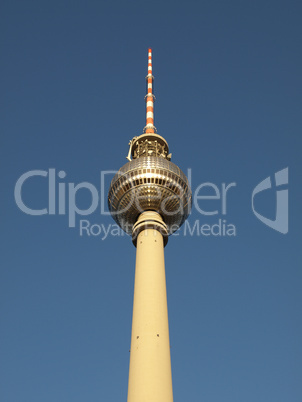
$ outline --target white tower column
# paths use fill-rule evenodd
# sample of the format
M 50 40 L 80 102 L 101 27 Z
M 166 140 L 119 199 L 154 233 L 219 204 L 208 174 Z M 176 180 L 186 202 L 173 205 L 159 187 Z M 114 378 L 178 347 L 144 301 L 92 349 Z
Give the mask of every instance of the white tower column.
M 167 238 L 167 229 L 159 213 L 148 211 L 140 215 L 133 229 L 133 240 L 137 247 L 136 260 L 132 329 L 128 391 L 128 402 L 173 402 L 171 367 L 167 304 L 164 253 L 164 248 Z

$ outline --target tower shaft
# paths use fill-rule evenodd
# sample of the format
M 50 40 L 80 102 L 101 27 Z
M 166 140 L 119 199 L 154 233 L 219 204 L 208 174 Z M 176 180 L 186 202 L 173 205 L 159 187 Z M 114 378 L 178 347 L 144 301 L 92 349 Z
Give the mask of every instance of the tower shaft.
M 145 229 L 139 230 L 136 239 L 136 261 L 132 328 L 128 392 L 128 402 L 173 402 L 171 367 L 166 286 L 164 255 L 164 239 L 160 227 L 164 228 L 164 224 L 159 214 L 155 212 L 148 211 L 141 214 L 134 228 L 144 225 Z

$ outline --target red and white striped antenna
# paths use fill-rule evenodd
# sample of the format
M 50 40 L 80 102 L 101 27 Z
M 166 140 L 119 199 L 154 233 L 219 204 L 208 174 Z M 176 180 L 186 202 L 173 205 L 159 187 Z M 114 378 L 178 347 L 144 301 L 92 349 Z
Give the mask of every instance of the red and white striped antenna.
M 146 105 L 146 125 L 143 130 L 143 134 L 132 138 L 129 142 L 129 150 L 126 158 L 130 161 L 137 158 L 144 156 L 145 157 L 161 157 L 170 161 L 172 155 L 169 151 L 168 143 L 163 137 L 157 134 L 156 128 L 154 125 L 154 105 L 155 97 L 153 93 L 153 82 L 154 78 L 152 74 L 152 49 L 148 48 L 148 73 L 146 77 L 147 85 L 147 93 L 145 97 Z
M 150 47 L 148 50 L 148 75 L 146 76 L 147 84 L 147 93 L 145 97 L 146 103 L 146 125 L 144 129 L 145 134 L 146 133 L 155 133 L 156 129 L 154 125 L 154 105 L 155 97 L 153 93 L 153 82 L 154 78 L 152 74 L 152 50 Z

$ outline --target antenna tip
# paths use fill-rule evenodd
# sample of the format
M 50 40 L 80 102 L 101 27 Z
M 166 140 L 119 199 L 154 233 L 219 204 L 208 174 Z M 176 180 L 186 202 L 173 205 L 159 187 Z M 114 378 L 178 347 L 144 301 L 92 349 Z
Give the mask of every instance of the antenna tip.
M 148 48 L 148 51 L 149 53 L 152 52 L 152 48 Z

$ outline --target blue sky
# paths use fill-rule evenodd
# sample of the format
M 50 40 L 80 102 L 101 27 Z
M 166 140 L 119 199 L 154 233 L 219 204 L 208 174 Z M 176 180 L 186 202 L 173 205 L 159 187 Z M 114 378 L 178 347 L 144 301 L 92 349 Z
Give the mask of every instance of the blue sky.
M 55 0 L 51 2 L 37 1 L 1 1 L 2 104 L 1 191 L 2 251 L 0 300 L 1 316 L 0 369 L 0 399 L 4 402 L 126 401 L 127 389 L 135 259 L 135 250 L 128 236 L 80 236 L 79 221 L 83 218 L 105 227 L 115 223 L 110 216 L 101 215 L 99 208 L 91 215 L 77 218 L 76 228 L 69 228 L 67 215 L 30 216 L 22 212 L 14 201 L 14 188 L 19 177 L 30 170 L 52 170 L 67 172 L 64 179 L 57 178 L 57 183 L 92 183 L 105 199 L 110 181 L 100 190 L 100 171 L 119 169 L 125 162 L 130 138 L 141 133 L 145 123 L 145 76 L 147 72 L 147 48 L 152 46 L 155 83 L 155 124 L 159 133 L 168 141 L 174 162 L 185 172 L 192 168 L 192 191 L 202 183 L 211 182 L 221 188 L 222 183 L 237 183 L 228 193 L 226 215 L 222 215 L 220 200 L 202 201 L 204 210 L 219 210 L 217 215 L 203 216 L 194 207 L 188 222 L 213 225 L 220 219 L 236 226 L 236 236 L 185 235 L 183 230 L 171 238 L 165 250 L 174 401 L 239 402 L 301 402 L 301 284 L 301 61 L 301 3 L 294 1 L 256 1 L 118 2 Z M 267 177 L 289 167 L 289 232 L 283 235 L 263 224 L 251 211 L 251 194 L 256 185 Z M 23 199 L 31 208 L 47 208 L 47 177 L 35 177 L 24 184 Z M 258 195 L 254 205 L 258 212 L 272 220 L 276 216 L 276 188 Z M 77 201 L 81 209 L 89 206 L 90 196 L 83 190 Z

